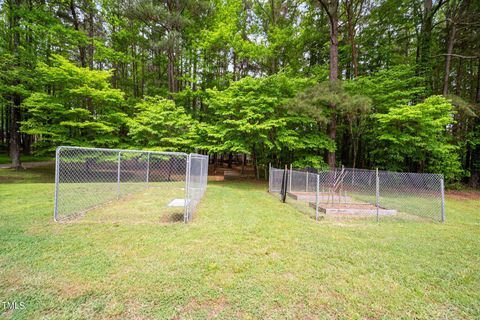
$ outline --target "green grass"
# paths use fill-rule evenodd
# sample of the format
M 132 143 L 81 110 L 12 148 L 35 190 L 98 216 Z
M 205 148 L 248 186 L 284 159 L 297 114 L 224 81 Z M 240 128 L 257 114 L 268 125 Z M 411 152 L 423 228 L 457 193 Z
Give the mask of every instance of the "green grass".
M 21 155 L 21 161 L 24 162 L 30 162 L 45 161 L 49 161 L 54 160 L 54 157 L 42 156 L 44 157 L 34 156 Z M 7 164 L 11 163 L 11 160 L 8 154 L 0 153 L 0 164 Z
M 173 318 L 190 319 L 219 318 L 266 319 L 369 318 L 479 319 L 480 312 L 480 201 L 447 199 L 447 223 L 441 223 L 387 220 L 377 223 L 367 220 L 325 220 L 317 222 L 265 192 L 266 185 L 247 181 L 211 183 L 191 223 L 187 225 L 178 222 L 132 223 L 131 219 L 100 223 L 86 216 L 74 223 L 52 223 L 53 188 L 51 170 L 34 169 L 25 171 L 0 170 L 0 301 L 22 301 L 27 306 L 23 310 L 3 311 L 3 317 L 15 319 L 158 319 Z M 154 208 L 154 201 L 147 201 L 151 195 L 144 194 L 132 200 L 144 199 L 136 207 L 124 200 L 132 212 Z M 90 216 L 108 214 L 125 211 L 115 202 Z

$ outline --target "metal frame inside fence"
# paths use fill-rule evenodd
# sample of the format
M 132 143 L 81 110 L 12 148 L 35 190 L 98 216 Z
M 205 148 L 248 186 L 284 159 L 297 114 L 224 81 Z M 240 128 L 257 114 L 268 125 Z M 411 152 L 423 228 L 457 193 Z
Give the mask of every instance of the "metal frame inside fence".
M 61 146 L 56 149 L 54 216 L 55 221 L 69 220 L 107 203 L 149 188 L 161 188 L 166 200 L 171 200 L 172 206 L 183 207 L 183 217 L 184 223 L 190 221 L 197 205 L 203 196 L 207 186 L 208 170 L 208 155 L 190 154 L 178 152 L 165 152 L 134 150 Z M 180 197 L 177 199 L 169 198 Z
M 319 219 L 320 213 L 336 213 L 340 215 L 375 216 L 377 220 L 385 216 L 425 218 L 445 222 L 444 178 L 442 174 L 395 172 L 359 169 L 341 168 L 326 171 L 312 172 L 289 169 L 278 169 L 270 166 L 269 171 L 269 192 L 281 194 L 283 184 L 287 182 L 286 191 L 288 200 L 298 203 L 304 202 L 310 213 L 315 211 L 315 219 Z

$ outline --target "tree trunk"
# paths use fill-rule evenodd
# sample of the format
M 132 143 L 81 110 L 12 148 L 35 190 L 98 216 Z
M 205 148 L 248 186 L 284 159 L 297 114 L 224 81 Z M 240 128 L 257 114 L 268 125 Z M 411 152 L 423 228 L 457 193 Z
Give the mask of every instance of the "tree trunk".
M 21 135 L 22 145 L 22 151 L 23 155 L 31 155 L 31 149 L 32 139 L 32 135 L 28 134 L 23 134 Z
M 330 67 L 329 80 L 334 85 L 338 82 L 338 22 L 338 0 L 319 0 L 329 18 L 330 28 Z M 331 118 L 327 129 L 329 138 L 335 143 L 336 137 L 337 122 L 336 115 L 336 105 L 332 103 L 329 107 L 331 111 Z M 335 150 L 327 152 L 327 162 L 330 168 L 335 168 L 336 160 Z
M 21 166 L 20 159 L 20 134 L 18 131 L 19 127 L 18 126 L 19 114 L 20 96 L 16 93 L 13 98 L 13 104 L 10 110 L 10 134 L 9 149 L 9 153 L 11 160 L 11 164 L 13 168 L 17 169 Z
M 231 151 L 228 155 L 228 168 L 232 168 L 233 159 L 233 155 Z
M 476 95 L 476 103 L 480 103 L 480 59 L 478 60 L 477 71 L 477 78 Z
M 167 67 L 168 83 L 169 91 L 173 93 L 177 91 L 176 89 L 175 72 L 175 63 L 174 50 L 170 44 L 167 50 L 167 56 L 168 60 Z
M 337 82 L 338 78 L 338 17 L 337 10 L 335 7 L 335 12 L 332 14 L 330 30 L 330 67 L 329 80 L 332 82 Z
M 18 93 L 14 93 L 11 95 L 10 118 L 9 155 L 11 159 L 11 164 L 13 168 L 17 169 L 21 166 L 20 159 L 20 136 L 18 123 L 20 119 L 20 111 L 21 97 Z M 11 47 L 11 51 L 15 59 L 14 67 L 20 67 L 20 54 L 19 50 L 20 44 L 20 38 L 19 27 L 20 21 L 19 10 L 21 2 L 18 0 L 15 3 L 11 2 L 9 8 L 12 14 L 9 27 L 12 32 Z M 20 85 L 20 81 L 16 78 L 13 82 L 14 86 Z
M 89 38 L 88 51 L 88 61 L 89 67 L 92 71 L 94 68 L 94 39 L 93 39 L 95 34 L 94 15 L 94 8 L 92 3 L 91 7 L 92 6 L 89 10 L 88 19 L 89 26 L 88 33 Z
M 449 78 L 451 62 L 451 54 L 453 53 L 453 49 L 455 40 L 456 32 L 456 28 L 455 23 L 452 23 L 451 29 L 450 32 L 448 39 L 447 54 L 445 62 L 445 71 L 443 87 L 443 94 L 445 97 L 448 93 L 449 83 Z
M 247 160 L 247 155 L 245 154 L 243 154 L 242 165 L 242 172 L 241 170 L 242 175 L 244 174 L 245 170 L 245 168 Z
M 346 7 L 347 21 L 348 36 L 351 48 L 351 59 L 353 70 L 353 74 L 354 78 L 358 77 L 358 65 L 357 52 L 357 48 L 355 40 L 355 28 L 353 20 L 353 14 L 352 10 L 353 0 L 347 0 L 345 3 Z
M 4 145 L 3 144 L 5 141 L 5 112 L 6 108 L 2 105 L 0 107 L 0 145 Z
M 431 48 L 431 35 L 433 19 L 432 10 L 432 0 L 424 0 L 424 9 L 421 29 L 420 38 L 420 74 L 424 76 L 427 82 L 428 87 L 431 89 L 431 85 L 429 73 L 429 69 Z
M 80 29 L 78 19 L 76 12 L 76 7 L 74 2 L 73 0 L 69 2 L 70 8 L 70 9 L 72 16 L 72 20 L 74 27 L 76 31 L 80 31 Z M 78 46 L 79 52 L 79 59 L 82 67 L 86 67 L 87 66 L 86 61 L 86 50 L 85 46 L 80 45 Z
M 458 63 L 458 69 L 456 78 L 455 83 L 456 83 L 455 88 L 455 93 L 457 96 L 461 96 L 462 89 L 463 75 L 464 67 L 462 58 L 459 58 Z

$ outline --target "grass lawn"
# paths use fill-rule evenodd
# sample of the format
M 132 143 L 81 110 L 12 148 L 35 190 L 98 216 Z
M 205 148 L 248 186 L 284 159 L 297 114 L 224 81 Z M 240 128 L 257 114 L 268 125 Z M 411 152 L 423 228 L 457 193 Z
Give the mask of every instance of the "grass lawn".
M 407 318 L 480 319 L 480 200 L 447 196 L 447 223 L 387 220 L 377 223 L 367 220 L 340 220 L 327 219 L 317 222 L 266 192 L 266 184 L 250 182 L 211 182 L 191 224 L 164 221 L 132 223 L 131 219 L 100 223 L 95 219 L 82 219 L 72 223 L 53 224 L 53 178 L 51 169 L 33 169 L 18 172 L 2 169 L 0 176 L 0 302 L 23 302 L 26 308 L 13 311 L 0 308 L 1 317 L 16 319 L 169 319 L 240 318 L 244 319 Z
M 54 157 L 42 156 L 44 157 L 34 156 L 30 156 L 22 155 L 21 157 L 21 161 L 23 162 L 27 162 L 46 161 L 50 161 L 55 159 Z M 10 158 L 7 154 L 1 153 L 0 154 L 0 164 L 7 164 L 11 163 L 11 159 Z

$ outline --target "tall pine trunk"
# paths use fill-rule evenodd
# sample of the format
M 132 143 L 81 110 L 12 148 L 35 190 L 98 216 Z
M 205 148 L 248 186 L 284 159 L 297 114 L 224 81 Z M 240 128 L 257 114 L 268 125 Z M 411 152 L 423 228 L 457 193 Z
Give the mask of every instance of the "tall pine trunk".
M 454 41 L 455 43 L 456 28 L 455 24 L 452 24 L 448 39 L 447 53 L 445 63 L 443 90 L 443 95 L 447 95 L 448 94 L 449 84 L 449 78 L 451 63 L 451 59 L 453 51 Z
M 358 77 L 358 57 L 357 48 L 355 40 L 355 27 L 353 19 L 354 19 L 352 7 L 353 5 L 353 0 L 347 0 L 345 3 L 345 9 L 347 17 L 347 23 L 348 37 L 351 49 L 351 61 L 353 69 L 353 74 L 354 78 Z
M 20 112 L 21 96 L 17 93 L 13 93 L 11 97 L 10 118 L 9 155 L 11 159 L 11 164 L 13 168 L 17 169 L 21 166 L 20 159 L 20 142 L 21 142 L 19 130 Z M 9 22 L 10 31 L 12 35 L 11 42 L 11 51 L 15 61 L 15 67 L 20 67 L 20 54 L 19 50 L 20 44 L 20 35 L 19 30 L 20 18 L 19 13 L 21 4 L 21 0 L 16 0 L 9 3 L 10 17 Z M 15 86 L 20 84 L 20 80 L 15 79 L 13 83 Z
M 330 53 L 329 80 L 332 85 L 336 85 L 338 81 L 338 23 L 339 25 L 338 16 L 338 7 L 339 3 L 338 0 L 319 0 L 321 5 L 324 9 L 329 19 L 330 29 Z M 331 116 L 327 130 L 328 137 L 335 143 L 336 138 L 337 124 L 336 105 L 332 103 L 329 105 Z M 335 168 L 336 162 L 336 157 L 335 150 L 327 151 L 327 162 L 330 168 Z
M 18 94 L 14 94 L 12 101 L 13 103 L 10 109 L 10 134 L 9 149 L 9 153 L 11 160 L 11 164 L 12 168 L 18 169 L 21 165 L 20 160 L 20 133 L 18 132 L 19 128 L 18 123 L 20 112 L 19 105 L 20 107 L 20 97 Z

